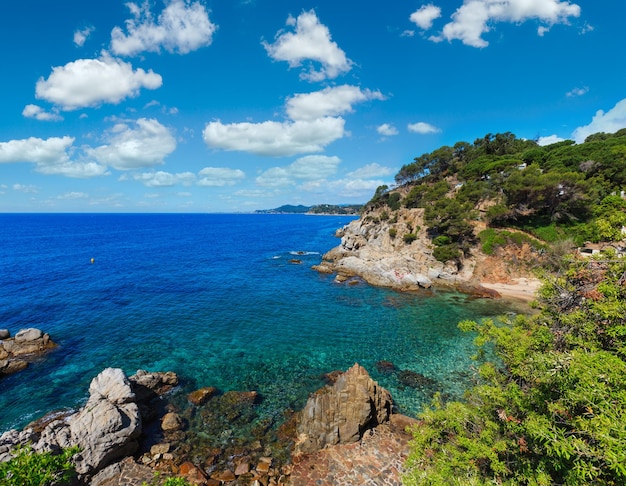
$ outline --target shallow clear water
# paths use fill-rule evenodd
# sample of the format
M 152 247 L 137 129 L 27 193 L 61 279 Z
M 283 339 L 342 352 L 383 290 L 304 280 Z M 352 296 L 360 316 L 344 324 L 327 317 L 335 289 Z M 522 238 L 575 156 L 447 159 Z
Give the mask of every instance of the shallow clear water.
M 436 381 L 436 389 L 452 396 L 460 396 L 471 375 L 472 336 L 459 332 L 456 324 L 463 319 L 498 315 L 508 310 L 505 304 L 442 291 L 404 294 L 365 285 L 335 284 L 332 276 L 318 274 L 309 267 L 320 262 L 322 254 L 339 243 L 333 232 L 353 218 L 336 216 L 188 214 L 161 215 L 105 214 L 6 214 L 0 215 L 0 326 L 15 334 L 20 328 L 37 327 L 50 334 L 59 347 L 24 371 L 0 380 L 0 431 L 21 426 L 51 410 L 79 406 L 86 400 L 91 379 L 106 367 L 119 367 L 132 375 L 137 369 L 177 372 L 184 381 L 182 392 L 203 386 L 214 386 L 222 390 L 257 390 L 263 398 L 258 410 L 261 415 L 279 416 L 285 408 L 301 409 L 309 393 L 323 385 L 322 374 L 359 363 L 392 394 L 400 411 L 415 415 L 433 391 L 406 386 L 398 380 L 398 373 L 380 373 L 375 364 L 382 359 L 393 362 L 397 369 L 413 371 Z

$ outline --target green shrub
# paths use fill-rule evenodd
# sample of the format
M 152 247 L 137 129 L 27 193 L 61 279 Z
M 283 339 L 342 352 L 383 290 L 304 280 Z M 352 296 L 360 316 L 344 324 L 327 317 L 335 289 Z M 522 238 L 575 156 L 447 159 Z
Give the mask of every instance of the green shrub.
M 454 243 L 435 247 L 433 251 L 433 255 L 438 261 L 442 262 L 446 262 L 452 260 L 458 259 L 461 255 L 461 253 L 458 244 Z
M 75 468 L 70 460 L 79 450 L 77 446 L 63 450 L 62 454 L 54 455 L 50 452 L 42 453 L 35 453 L 30 445 L 16 448 L 14 458 L 7 462 L 0 463 L 0 485 L 7 486 L 44 486 L 68 484 L 76 474 Z
M 414 435 L 403 481 L 405 485 L 553 485 L 626 485 L 626 299 L 626 287 L 620 283 L 626 269 L 626 263 L 608 259 L 606 254 L 597 259 L 571 262 L 565 274 L 544 285 L 539 293 L 540 312 L 532 316 L 518 316 L 480 322 L 464 321 L 458 325 L 462 330 L 476 333 L 480 378 L 478 385 L 466 393 L 464 402 L 444 403 L 438 399 L 420 415 L 420 424 L 414 427 Z
M 433 244 L 436 246 L 442 246 L 447 245 L 451 243 L 451 238 L 447 235 L 439 235 L 433 239 Z
M 401 197 L 399 193 L 398 192 L 394 192 L 394 193 L 389 194 L 389 198 L 387 202 L 387 203 L 391 210 L 395 211 L 399 209 L 401 206 Z
M 389 228 L 389 235 L 393 240 L 397 235 L 397 230 L 394 228 Z
M 417 235 L 413 233 L 408 233 L 403 236 L 403 240 L 406 244 L 410 244 L 417 239 Z
M 385 221 L 389 219 L 389 213 L 386 211 L 382 211 L 379 218 L 380 221 Z

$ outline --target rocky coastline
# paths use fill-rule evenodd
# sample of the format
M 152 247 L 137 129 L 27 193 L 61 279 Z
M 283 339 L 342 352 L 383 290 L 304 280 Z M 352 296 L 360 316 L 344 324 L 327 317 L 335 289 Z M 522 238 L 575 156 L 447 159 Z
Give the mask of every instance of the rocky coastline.
M 49 334 L 45 333 L 38 329 L 32 328 L 28 328 L 19 330 L 13 338 L 8 329 L 0 329 L 0 379 L 4 376 L 23 370 L 34 360 L 56 347 L 56 345 L 51 339 Z
M 256 391 L 222 392 L 211 386 L 201 387 L 181 397 L 180 379 L 175 373 L 139 371 L 130 377 L 119 368 L 107 368 L 91 380 L 87 402 L 80 409 L 54 411 L 31 423 L 21 430 L 10 430 L 0 435 L 0 462 L 11 460 L 19 447 L 28 445 L 36 452 L 60 453 L 64 449 L 77 446 L 79 451 L 72 459 L 77 475 L 75 485 L 105 486 L 122 485 L 160 485 L 168 477 L 181 476 L 191 484 L 214 486 L 227 484 L 264 486 L 322 484 L 316 479 L 323 473 L 319 462 L 332 450 L 360 442 L 366 435 L 372 448 L 379 439 L 394 445 L 385 452 L 376 452 L 382 470 L 394 463 L 393 474 L 398 485 L 402 462 L 410 435 L 403 429 L 414 420 L 393 413 L 393 400 L 389 392 L 372 380 L 364 368 L 356 364 L 347 371 L 329 373 L 329 384 L 311 395 L 302 411 L 286 413 L 283 424 L 274 430 L 262 422 L 250 427 L 247 438 L 239 440 L 232 437 L 230 429 L 237 423 L 254 423 L 254 406 L 262 399 Z M 47 344 L 51 342 L 48 335 L 36 330 L 16 333 L 17 342 L 30 342 L 31 350 L 45 334 Z M 339 453 L 347 462 L 342 466 L 346 471 L 356 459 L 349 448 Z M 14 340 L 5 333 L 3 343 Z M 37 339 L 23 339 L 37 335 Z
M 469 254 L 456 261 L 440 262 L 433 255 L 433 246 L 426 232 L 423 217 L 424 210 L 420 208 L 413 209 L 401 208 L 394 212 L 393 218 L 383 209 L 370 209 L 358 219 L 337 230 L 336 235 L 340 240 L 340 244 L 323 255 L 321 263 L 312 267 L 320 273 L 335 274 L 336 282 L 345 282 L 355 278 L 361 279 L 372 285 L 403 291 L 414 291 L 422 289 L 441 288 L 460 291 L 480 297 L 495 298 L 503 297 L 523 301 L 533 300 L 540 281 L 527 272 L 510 268 L 500 259 L 487 257 L 476 248 L 472 248 Z

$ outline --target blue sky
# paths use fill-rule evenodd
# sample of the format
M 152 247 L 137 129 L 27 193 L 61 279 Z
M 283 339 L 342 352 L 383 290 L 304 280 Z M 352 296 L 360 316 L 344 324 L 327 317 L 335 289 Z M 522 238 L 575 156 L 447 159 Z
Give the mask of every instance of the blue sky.
M 286 204 L 359 203 L 369 200 L 378 185 L 391 184 L 398 169 L 421 154 L 458 141 L 472 141 L 487 134 L 508 131 L 543 144 L 567 138 L 582 142 L 589 133 L 612 132 L 626 126 L 626 3 L 621 0 L 456 0 L 410 1 L 176 0 L 129 1 L 24 0 L 4 2 L 0 8 L 0 60 L 3 68 L 0 95 L 0 212 L 247 212 Z

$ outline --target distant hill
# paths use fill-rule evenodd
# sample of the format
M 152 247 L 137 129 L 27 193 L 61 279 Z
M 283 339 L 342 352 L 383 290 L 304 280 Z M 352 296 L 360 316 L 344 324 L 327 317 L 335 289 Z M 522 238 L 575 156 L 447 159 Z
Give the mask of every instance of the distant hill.
M 349 215 L 358 215 L 363 206 L 358 204 L 348 205 L 339 205 L 321 204 L 319 205 L 310 206 L 298 205 L 285 205 L 272 209 L 258 210 L 254 213 L 265 214 L 326 214 Z

